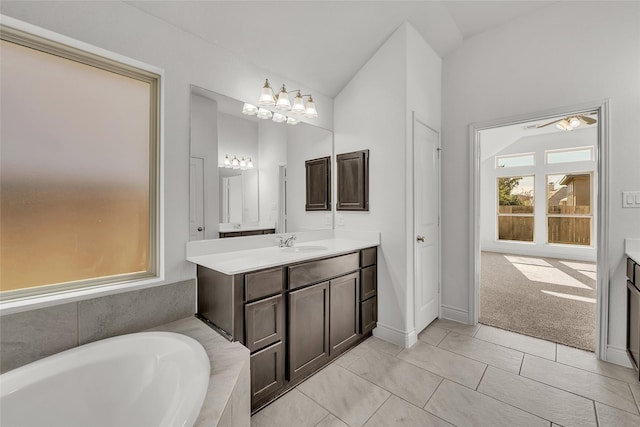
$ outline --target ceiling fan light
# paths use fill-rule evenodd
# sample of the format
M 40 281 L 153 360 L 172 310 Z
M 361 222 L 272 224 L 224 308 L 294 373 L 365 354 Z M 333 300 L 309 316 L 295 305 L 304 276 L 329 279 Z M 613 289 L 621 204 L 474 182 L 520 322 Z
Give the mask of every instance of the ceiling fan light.
M 267 79 L 265 79 L 265 83 L 261 91 L 258 102 L 258 106 L 271 106 L 275 105 L 275 100 L 274 96 L 273 91 Z
M 254 105 L 246 103 L 245 102 L 242 109 L 242 113 L 246 115 L 256 115 L 258 111 L 258 107 L 257 107 Z
M 286 121 L 287 120 L 287 116 L 277 112 L 273 114 L 272 120 L 277 123 L 282 123 Z
M 557 123 L 556 126 L 558 129 L 563 130 L 572 130 L 573 128 L 567 119 L 563 119 Z
M 313 118 L 317 118 L 318 116 L 316 108 L 315 109 L 315 104 L 311 96 L 309 96 L 309 98 L 307 102 L 306 101 L 304 117 L 312 119 Z
M 272 113 L 271 111 L 264 108 L 259 108 L 257 113 L 257 117 L 264 120 L 271 119 L 272 115 Z
M 295 96 L 293 105 L 291 109 L 292 112 L 300 114 L 304 114 L 305 112 L 305 108 L 303 96 L 301 94 L 299 90 L 296 96 Z

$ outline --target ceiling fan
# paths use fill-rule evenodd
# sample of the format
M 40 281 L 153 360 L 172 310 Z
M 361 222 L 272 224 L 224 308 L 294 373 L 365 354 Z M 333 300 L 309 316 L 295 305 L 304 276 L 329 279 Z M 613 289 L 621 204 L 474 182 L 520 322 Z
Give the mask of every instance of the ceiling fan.
M 584 124 L 587 125 L 591 125 L 597 122 L 597 120 L 593 118 L 586 115 L 574 115 L 552 121 L 548 123 L 539 125 L 538 124 L 537 128 L 542 128 L 550 125 L 555 124 L 558 129 L 565 130 L 572 130 Z

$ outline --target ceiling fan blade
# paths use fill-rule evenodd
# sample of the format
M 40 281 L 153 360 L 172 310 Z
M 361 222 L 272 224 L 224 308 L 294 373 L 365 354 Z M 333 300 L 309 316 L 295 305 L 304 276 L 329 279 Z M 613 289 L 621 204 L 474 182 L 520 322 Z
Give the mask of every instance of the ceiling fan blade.
M 579 118 L 584 121 L 585 124 L 589 125 L 593 124 L 597 122 L 597 120 L 585 115 L 580 115 Z
M 564 119 L 559 119 L 542 125 L 538 125 L 537 128 L 542 128 L 559 122 L 563 120 Z

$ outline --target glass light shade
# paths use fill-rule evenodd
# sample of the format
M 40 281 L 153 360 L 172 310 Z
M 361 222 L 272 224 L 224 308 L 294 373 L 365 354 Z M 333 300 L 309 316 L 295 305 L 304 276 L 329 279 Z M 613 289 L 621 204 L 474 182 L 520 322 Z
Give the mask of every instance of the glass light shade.
M 248 115 L 256 115 L 258 111 L 258 107 L 255 106 L 251 104 L 245 103 L 244 103 L 242 111 L 243 114 Z
M 570 117 L 569 123 L 571 127 L 575 128 L 579 126 L 580 126 L 581 122 L 579 118 L 577 117 L 572 117 L 571 119 Z
M 286 121 L 287 119 L 288 118 L 284 115 L 276 112 L 276 113 L 273 114 L 273 116 L 272 120 L 277 123 L 281 123 Z
M 317 111 L 315 107 L 315 103 L 314 103 L 312 98 L 310 95 L 309 99 L 306 104 L 305 109 L 304 117 L 309 118 L 317 118 L 318 116 Z
M 224 161 L 223 163 L 224 167 L 229 168 L 231 167 L 231 160 L 229 158 L 228 153 L 225 157 Z
M 298 91 L 297 95 L 295 96 L 293 105 L 291 109 L 291 111 L 295 113 L 303 114 L 305 113 L 305 109 L 304 100 L 300 92 Z
M 272 88 L 269 84 L 268 79 L 266 79 L 259 98 L 258 103 L 259 106 L 271 106 L 275 105 L 275 101 Z
M 246 169 L 247 165 L 246 161 L 244 157 L 242 157 L 240 161 L 239 165 L 241 169 Z
M 283 85 L 277 97 L 277 100 L 275 104 L 275 108 L 280 111 L 287 111 L 291 109 L 291 104 L 289 100 L 288 93 L 287 93 L 284 85 Z
M 234 156 L 231 163 L 233 169 L 235 169 L 239 168 L 240 164 L 239 160 Z
M 564 119 L 562 120 L 556 124 L 556 127 L 561 130 L 571 130 L 573 129 L 569 123 L 566 119 Z
M 299 120 L 296 119 L 292 117 L 287 117 L 287 121 L 286 123 L 290 125 L 295 125 L 299 123 Z
M 257 117 L 260 119 L 271 119 L 272 115 L 272 112 L 269 110 L 263 108 L 259 108 L 257 113 Z
M 251 158 L 249 158 L 246 165 L 247 167 L 247 168 L 251 169 L 255 167 L 254 166 L 252 162 Z

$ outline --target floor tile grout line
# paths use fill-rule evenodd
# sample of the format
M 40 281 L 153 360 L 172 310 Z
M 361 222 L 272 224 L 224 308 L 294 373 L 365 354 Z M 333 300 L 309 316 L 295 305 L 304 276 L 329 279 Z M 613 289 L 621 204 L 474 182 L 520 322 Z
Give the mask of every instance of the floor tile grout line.
M 598 417 L 598 413 L 595 400 L 592 400 L 593 407 L 595 419 L 596 419 L 596 427 L 600 426 L 599 425 Z
M 504 404 L 520 411 L 524 412 L 541 419 L 549 422 L 550 423 L 554 423 L 554 421 L 546 418 L 538 414 L 536 414 L 527 410 L 514 405 L 508 402 L 506 402 L 494 396 L 490 395 L 478 390 L 474 390 L 478 393 L 482 395 Z
M 630 391 L 634 401 L 635 402 L 639 412 L 640 414 L 640 401 L 637 400 L 635 394 L 634 394 L 630 384 L 628 384 L 629 388 Z
M 379 412 L 379 411 L 386 403 L 391 397 L 391 396 L 395 394 L 391 393 L 373 413 L 366 419 L 362 425 L 362 426 L 366 425 L 369 420 Z
M 479 381 L 475 388 L 475 391 L 478 391 L 478 389 L 488 369 L 489 365 L 487 364 Z
M 433 398 L 444 381 L 445 379 L 443 376 L 442 378 L 425 404 L 422 408 L 423 409 L 428 412 L 430 413 L 430 412 L 426 410 L 426 407 L 432 398 Z
M 521 360 L 520 367 L 518 372 L 518 376 L 521 376 L 522 368 L 524 364 L 524 361 L 526 353 L 523 353 L 522 359 Z
M 548 386 L 579 397 L 596 402 L 600 403 L 607 406 L 632 414 L 632 413 L 628 411 L 611 405 L 592 398 L 587 396 L 581 395 L 575 392 L 561 388 L 559 386 L 546 383 L 537 379 L 529 377 L 525 375 L 520 375 L 522 377 L 538 383 L 543 385 Z M 634 401 L 635 404 L 635 398 Z

